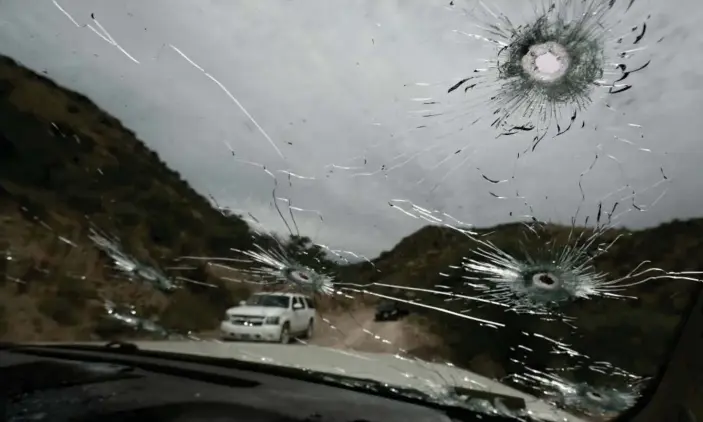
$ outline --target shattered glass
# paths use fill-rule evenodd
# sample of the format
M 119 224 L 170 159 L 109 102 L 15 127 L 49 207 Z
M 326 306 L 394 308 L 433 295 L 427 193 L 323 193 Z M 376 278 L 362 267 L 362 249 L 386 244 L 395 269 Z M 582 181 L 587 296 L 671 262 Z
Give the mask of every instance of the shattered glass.
M 436 401 L 521 420 L 607 420 L 626 412 L 642 399 L 662 365 L 703 279 L 703 225 L 699 191 L 700 69 L 694 65 L 700 45 L 697 28 L 703 9 L 691 0 L 673 6 L 646 0 L 415 1 L 391 2 L 310 0 L 269 4 L 229 2 L 55 0 L 35 3 L 7 0 L 0 4 L 0 281 L 0 339 L 12 341 L 133 341 L 148 349 L 210 354 L 369 379 L 419 392 Z M 245 302 L 254 293 L 296 296 L 288 311 L 274 315 Z

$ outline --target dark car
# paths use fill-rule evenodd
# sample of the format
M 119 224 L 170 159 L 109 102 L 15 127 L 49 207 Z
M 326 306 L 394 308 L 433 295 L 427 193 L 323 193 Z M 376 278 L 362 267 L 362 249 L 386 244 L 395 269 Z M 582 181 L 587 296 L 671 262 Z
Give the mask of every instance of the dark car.
M 404 317 L 409 314 L 409 310 L 402 306 L 396 301 L 383 301 L 377 306 L 375 316 L 375 321 L 394 321 Z

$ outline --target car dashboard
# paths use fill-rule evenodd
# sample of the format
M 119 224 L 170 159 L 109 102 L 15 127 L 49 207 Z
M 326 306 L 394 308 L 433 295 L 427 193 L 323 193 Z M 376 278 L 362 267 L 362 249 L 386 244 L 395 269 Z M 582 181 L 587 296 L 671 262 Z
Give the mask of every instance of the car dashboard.
M 15 422 L 45 420 L 49 421 L 112 422 L 127 420 L 148 420 L 156 422 L 217 421 L 278 422 L 293 421 L 383 422 L 432 421 L 507 421 L 512 419 L 461 412 L 455 415 L 443 410 L 363 392 L 263 373 L 181 361 L 170 361 L 153 357 L 129 356 L 115 352 L 101 353 L 33 347 L 4 347 L 0 352 L 0 393 L 4 420 Z

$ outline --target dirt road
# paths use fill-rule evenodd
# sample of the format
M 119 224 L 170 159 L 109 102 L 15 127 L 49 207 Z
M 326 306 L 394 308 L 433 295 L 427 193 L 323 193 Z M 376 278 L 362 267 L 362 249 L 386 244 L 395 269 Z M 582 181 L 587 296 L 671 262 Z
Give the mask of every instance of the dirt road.
M 310 345 L 375 353 L 396 353 L 404 351 L 421 358 L 431 360 L 441 347 L 440 339 L 428 333 L 418 325 L 412 322 L 412 318 L 407 318 L 396 321 L 374 322 L 375 308 L 362 308 L 352 310 L 318 313 L 313 335 L 311 339 L 297 341 Z M 202 332 L 197 336 L 202 339 L 220 339 L 219 329 L 206 332 Z
M 374 309 L 367 308 L 350 311 L 343 311 L 330 315 L 319 315 L 314 335 L 308 342 L 313 345 L 343 349 L 350 349 L 359 351 L 381 353 L 397 353 L 399 349 L 410 350 L 435 344 L 436 340 L 432 336 L 422 332 L 420 328 L 409 323 L 407 319 L 395 321 L 374 322 Z

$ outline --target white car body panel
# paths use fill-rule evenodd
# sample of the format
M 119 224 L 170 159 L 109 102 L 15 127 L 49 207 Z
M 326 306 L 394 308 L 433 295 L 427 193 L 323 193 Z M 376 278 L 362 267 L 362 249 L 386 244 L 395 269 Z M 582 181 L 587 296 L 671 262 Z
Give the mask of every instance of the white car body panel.
M 226 314 L 231 315 L 258 316 L 279 316 L 285 313 L 288 310 L 284 308 L 269 307 L 259 306 L 240 306 L 229 308 L 226 312 Z
M 134 343 L 141 349 L 230 358 L 339 374 L 354 377 L 374 380 L 398 386 L 418 389 L 432 395 L 441 395 L 444 388 L 449 385 L 486 391 L 523 398 L 532 414 L 546 421 L 573 422 L 586 422 L 587 420 L 561 410 L 540 399 L 481 375 L 448 365 L 404 358 L 392 354 L 359 352 L 307 345 L 289 346 L 273 344 L 249 343 L 228 343 L 208 341 L 145 341 Z
M 252 306 L 248 305 L 232 307 L 227 310 L 225 319 L 220 323 L 220 331 L 223 339 L 258 341 L 279 341 L 284 324 L 288 324 L 292 336 L 300 335 L 306 333 L 309 324 L 315 320 L 315 310 L 308 307 L 303 295 L 290 293 L 262 293 L 262 295 L 285 296 L 290 298 L 288 307 L 258 306 Z M 275 324 L 267 324 L 266 319 L 276 317 L 280 320 Z M 302 304 L 302 309 L 293 309 L 296 303 Z
M 346 376 L 373 380 L 400 387 L 413 388 L 440 398 L 445 387 L 452 386 L 476 389 L 523 398 L 530 413 L 538 419 L 553 422 L 589 422 L 589 420 L 571 414 L 552 405 L 545 401 L 481 375 L 449 365 L 402 358 L 397 355 L 381 353 L 368 353 L 305 345 L 287 345 L 260 343 L 233 343 L 213 341 L 178 340 L 180 341 L 136 341 L 131 343 L 144 350 L 233 359 L 331 373 L 335 373 Z M 105 342 L 37 342 L 38 345 L 70 344 L 75 345 L 103 345 Z

